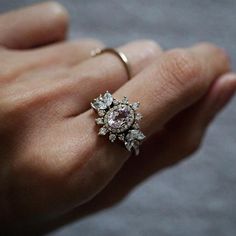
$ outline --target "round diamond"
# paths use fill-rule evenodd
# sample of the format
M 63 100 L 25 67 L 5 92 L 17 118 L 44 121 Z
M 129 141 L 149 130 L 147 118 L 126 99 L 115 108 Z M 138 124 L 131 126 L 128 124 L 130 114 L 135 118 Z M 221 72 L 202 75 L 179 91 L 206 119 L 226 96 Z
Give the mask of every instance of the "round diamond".
M 110 141 L 113 142 L 115 141 L 116 137 L 116 135 L 111 133 L 109 136 Z
M 126 105 L 119 105 L 121 106 L 116 106 L 109 110 L 107 114 L 108 122 L 107 121 L 109 128 L 113 131 L 118 132 L 122 132 L 130 128 L 134 121 L 134 113 L 130 106 Z

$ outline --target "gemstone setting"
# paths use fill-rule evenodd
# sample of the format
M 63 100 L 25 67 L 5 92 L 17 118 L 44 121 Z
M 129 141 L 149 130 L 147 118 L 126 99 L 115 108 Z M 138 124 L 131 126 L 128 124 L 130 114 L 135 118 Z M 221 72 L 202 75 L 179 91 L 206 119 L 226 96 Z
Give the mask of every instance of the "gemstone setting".
M 127 150 L 133 152 L 138 156 L 140 143 L 145 139 L 145 135 L 139 130 L 139 126 L 138 121 L 142 118 L 141 114 L 136 112 L 140 105 L 138 102 L 130 104 L 127 97 L 125 97 L 120 101 L 116 99 L 107 91 L 104 95 L 101 95 L 92 102 L 91 103 L 91 107 L 98 112 L 99 117 L 95 119 L 96 124 L 102 125 L 98 133 L 100 135 L 104 135 L 109 134 L 109 139 L 112 143 L 117 140 L 124 143 Z
M 105 118 L 106 124 L 108 129 L 113 132 L 118 133 L 124 132 L 125 130 L 129 129 L 134 122 L 135 118 L 134 116 L 134 112 L 129 105 L 123 104 L 119 104 L 121 105 L 115 106 L 108 111 L 105 116 Z

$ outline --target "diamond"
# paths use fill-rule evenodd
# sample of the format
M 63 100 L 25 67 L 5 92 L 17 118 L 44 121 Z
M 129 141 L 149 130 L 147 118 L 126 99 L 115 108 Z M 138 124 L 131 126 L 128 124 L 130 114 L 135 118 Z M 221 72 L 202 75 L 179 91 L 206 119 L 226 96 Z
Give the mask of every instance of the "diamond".
M 124 134 L 119 134 L 118 139 L 122 141 L 124 141 L 125 137 Z
M 139 108 L 140 104 L 139 102 L 136 102 L 131 105 L 134 110 L 137 110 Z
M 122 100 L 122 104 L 123 103 L 127 104 L 128 103 L 128 99 L 125 95 Z
M 113 100 L 113 98 L 111 94 L 107 91 L 104 95 L 102 99 L 103 101 L 106 105 L 108 107 L 112 104 Z
M 125 142 L 125 147 L 126 147 L 128 151 L 131 151 L 132 146 L 132 142 Z
M 101 49 L 99 48 L 95 48 L 97 49 L 93 49 L 90 54 L 91 56 L 92 57 L 93 57 L 101 53 Z
M 94 102 L 91 103 L 91 106 L 96 110 L 102 109 L 106 109 L 106 107 L 105 103 L 104 103 L 100 100 L 99 99 L 95 99 Z
M 109 131 L 104 127 L 100 128 L 100 129 L 98 134 L 101 135 L 107 135 L 105 134 Z
M 108 108 L 112 103 L 113 102 L 113 98 L 111 94 L 108 92 L 106 92 L 103 96 L 101 95 L 92 102 L 91 105 L 94 109 L 99 110 L 99 109 L 103 110 Z
M 119 103 L 119 101 L 115 99 L 113 99 L 113 103 L 114 105 L 118 105 Z
M 131 110 L 128 105 L 121 105 L 123 106 L 118 106 L 113 109 L 109 111 L 108 112 L 107 117 L 108 115 L 108 124 L 111 129 L 115 129 L 119 132 L 121 132 L 129 128 L 133 122 L 133 119 L 130 120 L 130 116 L 132 115 Z
M 139 113 L 137 113 L 135 117 L 135 118 L 137 121 L 142 119 L 142 115 Z
M 100 125 L 104 124 L 103 118 L 98 118 L 96 119 L 95 120 L 98 125 Z
M 99 116 L 103 116 L 107 113 L 103 110 L 98 110 L 98 114 Z
M 132 129 L 134 130 L 130 130 L 126 136 L 126 138 L 128 141 L 137 140 L 142 141 L 145 137 L 145 136 L 140 130 Z
M 137 155 L 139 154 L 139 145 L 140 145 L 139 141 L 135 140 L 132 141 L 127 141 L 125 142 L 125 146 L 129 152 L 130 151 L 131 151 L 133 147 L 136 156 Z
M 112 142 L 114 142 L 116 138 L 116 135 L 111 133 L 109 136 L 109 140 Z
M 134 123 L 132 127 L 136 129 L 139 129 L 139 124 L 138 123 Z

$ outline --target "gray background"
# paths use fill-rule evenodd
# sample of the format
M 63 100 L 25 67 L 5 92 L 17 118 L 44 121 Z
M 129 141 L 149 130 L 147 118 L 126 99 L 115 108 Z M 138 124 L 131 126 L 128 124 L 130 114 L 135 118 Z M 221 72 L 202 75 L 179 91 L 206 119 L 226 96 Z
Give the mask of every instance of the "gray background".
M 236 127 L 235 123 L 236 113 L 235 109 L 236 99 L 234 99 L 224 112 L 218 117 L 216 121 L 210 128 L 202 148 L 198 153 L 175 166 L 152 176 L 136 188 L 121 204 L 81 220 L 74 221 L 47 235 L 53 236 L 80 235 L 92 236 L 123 235 L 136 236 L 140 235 L 211 236 L 236 236 Z M 89 36 L 101 39 L 107 44 L 115 46 L 137 38 L 151 38 L 156 40 L 165 48 L 180 46 L 188 46 L 198 41 L 212 41 L 226 48 L 232 57 L 234 68 L 236 68 L 236 0 L 149 0 L 135 1 L 121 0 L 117 1 L 113 0 L 62 0 L 61 2 L 67 7 L 72 16 L 72 28 L 70 34 L 73 38 Z M 7 10 L 30 3 L 40 1 L 24 0 L 0 0 L 0 11 Z

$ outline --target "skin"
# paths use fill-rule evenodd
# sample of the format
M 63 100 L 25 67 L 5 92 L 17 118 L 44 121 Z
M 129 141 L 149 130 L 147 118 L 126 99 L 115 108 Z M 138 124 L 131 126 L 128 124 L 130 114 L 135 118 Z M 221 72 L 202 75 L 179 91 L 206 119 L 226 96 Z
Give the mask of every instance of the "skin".
M 236 75 L 230 72 L 230 61 L 224 50 L 210 43 L 201 43 L 185 49 L 172 49 L 164 52 L 158 44 L 150 40 L 141 40 L 121 46 L 120 50 L 126 54 L 130 61 L 132 78 L 128 82 L 125 70 L 119 60 L 113 55 L 107 53 L 91 59 L 90 51 L 95 48 L 104 46 L 100 41 L 89 39 L 70 42 L 65 40 L 68 24 L 68 14 L 62 6 L 54 2 L 50 2 L 0 15 L 0 57 L 1 63 L 0 76 L 0 223 L 2 230 L 21 229 L 28 225 L 36 227 L 71 211 L 76 208 L 76 217 L 82 217 L 118 203 L 138 184 L 152 174 L 185 158 L 197 150 L 207 128 L 215 116 L 229 101 L 236 89 Z M 106 138 L 97 137 L 98 128 L 94 123 L 95 114 L 90 108 L 90 101 L 106 90 L 112 92 L 117 99 L 127 95 L 130 101 L 137 101 L 141 103 L 140 111 L 145 117 L 139 125 L 148 138 L 142 147 L 140 158 L 130 157 L 130 153 L 118 144 L 110 144 Z M 16 30 L 22 34 L 15 34 Z M 8 27 L 4 27 L 7 21 Z

